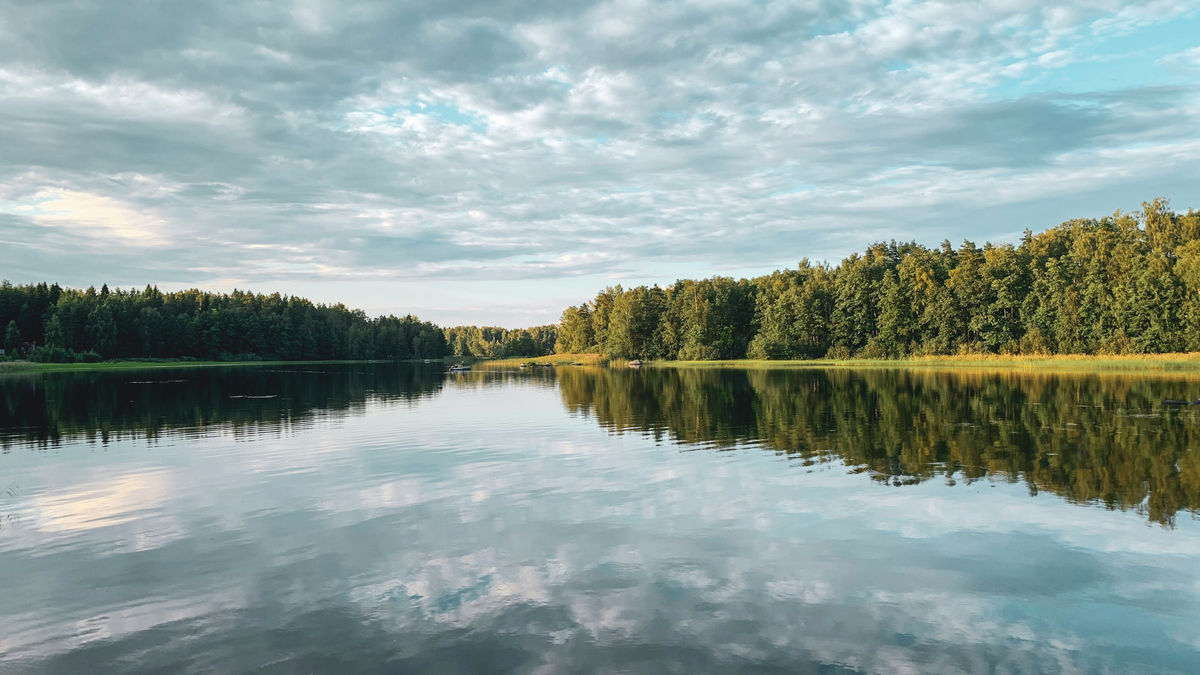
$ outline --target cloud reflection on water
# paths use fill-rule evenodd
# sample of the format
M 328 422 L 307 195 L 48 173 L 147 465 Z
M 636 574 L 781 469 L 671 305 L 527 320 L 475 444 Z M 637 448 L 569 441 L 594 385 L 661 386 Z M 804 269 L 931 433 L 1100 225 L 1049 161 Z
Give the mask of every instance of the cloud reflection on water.
M 513 670 L 540 672 L 621 669 L 667 672 L 846 669 L 874 672 L 1184 670 L 1199 656 L 1193 618 L 1200 609 L 1200 529 L 1184 518 L 1174 528 L 1147 527 L 1144 513 L 1088 508 L 1047 493 L 1032 497 L 1023 482 L 926 480 L 900 488 L 850 472 L 852 466 L 832 457 L 808 467 L 760 442 L 736 440 L 750 428 L 702 409 L 695 414 L 731 431 L 720 452 L 692 452 L 693 445 L 663 417 L 662 441 L 629 425 L 619 436 L 592 419 L 563 413 L 564 388 L 527 387 L 516 378 L 478 373 L 408 406 L 365 395 L 350 413 L 280 433 L 179 435 L 160 427 L 149 447 L 143 439 L 112 436 L 102 451 L 67 432 L 54 452 L 16 444 L 0 461 L 25 486 L 18 505 L 87 526 L 49 532 L 36 527 L 0 535 L 1 592 L 0 625 L 18 627 L 5 636 L 2 663 L 19 669 L 70 670 L 90 661 L 124 669 L 233 670 L 274 664 L 295 670 Z M 182 535 L 144 547 L 116 545 L 169 520 Z M 581 369 L 574 385 L 602 383 Z M 77 422 L 59 415 L 60 431 Z M 1171 429 L 1191 429 L 1183 417 Z M 95 513 L 79 512 L 92 499 Z

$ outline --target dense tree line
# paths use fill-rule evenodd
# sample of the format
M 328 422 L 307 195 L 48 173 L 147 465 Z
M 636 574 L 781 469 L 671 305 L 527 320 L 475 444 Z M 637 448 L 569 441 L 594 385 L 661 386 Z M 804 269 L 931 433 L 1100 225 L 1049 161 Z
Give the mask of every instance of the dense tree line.
M 964 353 L 1153 353 L 1200 350 L 1200 212 L 1174 213 L 1162 199 L 1143 204 L 1143 211 L 1067 222 L 1036 235 L 1027 230 L 1019 245 L 977 245 L 966 240 L 956 249 L 948 241 L 933 250 L 916 243 L 878 243 L 834 266 L 803 261 L 795 268 L 748 280 L 721 277 L 679 281 L 667 287 L 606 288 L 590 302 L 564 310 L 558 334 L 557 351 L 601 353 L 614 358 L 709 359 L 749 358 L 792 359 L 853 356 L 875 358 Z
M 483 358 L 492 358 L 537 357 L 553 353 L 557 334 L 557 325 L 545 325 L 522 329 L 510 329 L 488 326 L 458 326 L 445 329 L 445 335 L 449 353 L 454 356 L 467 356 Z
M 319 305 L 302 298 L 235 291 L 227 295 L 191 290 L 165 293 L 148 285 L 144 290 L 72 289 L 49 284 L 14 285 L 6 281 L 0 284 L 0 326 L 4 326 L 5 352 L 48 361 L 146 357 L 218 359 L 274 359 L 289 360 L 442 358 L 448 351 L 442 328 L 413 316 L 368 318 L 361 310 L 352 310 L 342 305 Z

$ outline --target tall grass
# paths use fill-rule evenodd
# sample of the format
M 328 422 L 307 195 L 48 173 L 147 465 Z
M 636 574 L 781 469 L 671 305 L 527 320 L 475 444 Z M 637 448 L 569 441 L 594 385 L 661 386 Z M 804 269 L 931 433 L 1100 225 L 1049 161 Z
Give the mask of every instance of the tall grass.
M 1059 371 L 1076 373 L 1093 372 L 1161 372 L 1200 373 L 1200 352 L 1182 353 L 1123 355 L 1022 355 L 970 354 L 947 356 L 926 356 L 889 360 L 853 359 L 837 360 L 833 359 L 776 361 L 766 360 L 685 361 L 654 361 L 650 365 L 661 367 L 713 368 L 926 368 L 1001 370 L 1023 370 L 1045 372 Z

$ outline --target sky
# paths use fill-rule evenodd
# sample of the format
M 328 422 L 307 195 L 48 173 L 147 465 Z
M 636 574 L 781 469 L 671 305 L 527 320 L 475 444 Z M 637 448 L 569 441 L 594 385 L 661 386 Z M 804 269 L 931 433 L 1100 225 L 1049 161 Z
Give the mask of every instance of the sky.
M 679 278 L 758 275 L 809 260 L 835 262 L 880 240 L 1008 242 L 1068 219 L 1137 210 L 1145 200 L 1166 196 L 1177 211 L 1200 206 L 1200 0 L 935 2 L 858 0 L 801 2 L 514 0 L 415 2 L 205 2 L 0 0 L 0 276 L 18 284 L 47 280 L 67 285 L 274 291 L 362 308 L 370 314 L 412 313 L 444 325 L 471 323 L 515 327 L 555 322 L 563 309 L 610 285 L 668 284 Z

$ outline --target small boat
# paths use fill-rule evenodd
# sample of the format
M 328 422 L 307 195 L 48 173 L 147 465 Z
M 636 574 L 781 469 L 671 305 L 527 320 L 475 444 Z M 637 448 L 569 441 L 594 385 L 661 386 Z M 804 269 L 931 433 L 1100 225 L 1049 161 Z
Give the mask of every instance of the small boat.
M 454 365 L 449 368 L 449 372 L 462 372 L 471 370 L 471 367 L 469 365 L 457 364 L 459 365 Z
M 585 365 L 581 362 L 573 362 L 569 365 L 576 366 L 580 366 Z
M 519 366 L 520 369 L 525 369 L 527 366 L 527 364 L 525 363 L 520 363 Z
M 628 362 L 628 367 L 636 369 L 642 367 L 642 361 L 638 359 L 635 359 Z

